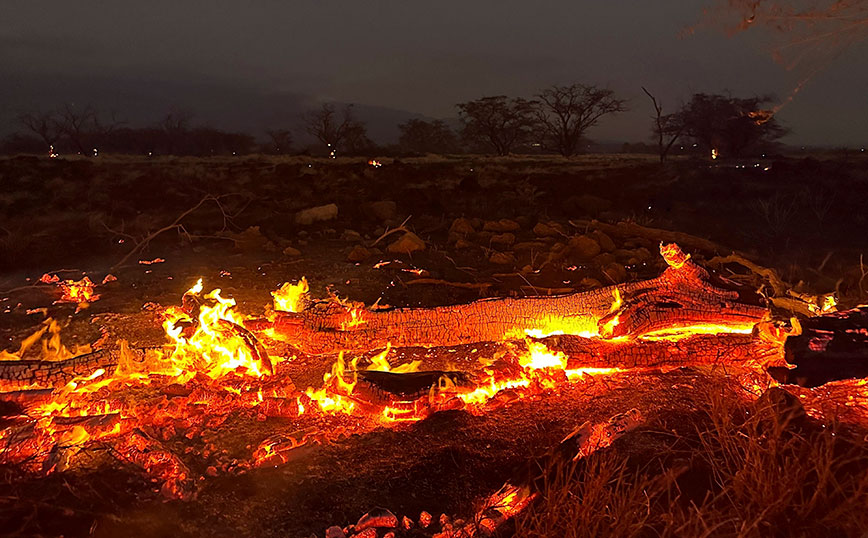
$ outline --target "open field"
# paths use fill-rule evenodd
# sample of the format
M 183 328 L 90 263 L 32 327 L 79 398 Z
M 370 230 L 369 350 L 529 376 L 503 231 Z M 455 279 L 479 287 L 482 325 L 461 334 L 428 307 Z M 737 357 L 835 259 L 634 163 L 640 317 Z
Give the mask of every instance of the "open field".
M 489 298 L 561 295 L 654 278 L 667 268 L 658 245 L 674 241 L 715 274 L 772 295 L 774 285 L 760 274 L 713 260 L 734 252 L 776 273 L 787 288 L 805 295 L 835 292 L 841 309 L 868 302 L 868 210 L 868 158 L 785 158 L 732 162 L 677 160 L 662 167 L 647 155 L 592 155 L 569 159 L 541 157 L 435 157 L 395 160 L 283 158 L 138 159 L 109 156 L 91 160 L 18 157 L 0 160 L 0 336 L 11 353 L 49 318 L 57 319 L 66 348 L 128 341 L 133 347 L 162 345 L 166 340 L 161 317 L 201 276 L 206 291 L 219 287 L 243 315 L 271 315 L 272 290 L 306 276 L 313 298 L 338 297 L 367 304 L 428 308 Z M 11 535 L 120 536 L 321 536 L 329 525 L 348 526 L 377 505 L 415 520 L 403 536 L 430 536 L 446 525 L 418 528 L 420 511 L 470 521 L 503 483 L 538 475 L 539 500 L 499 532 L 521 536 L 592 536 L 604 529 L 616 535 L 788 536 L 862 535 L 868 494 L 868 393 L 863 381 L 840 381 L 815 388 L 785 386 L 796 402 L 757 398 L 777 383 L 761 369 L 726 363 L 725 357 L 713 364 L 591 374 L 520 398 L 502 394 L 483 406 L 439 410 L 423 420 L 387 423 L 351 413 L 270 413 L 247 403 L 220 413 L 214 424 L 135 426 L 134 434 L 157 440 L 188 469 L 195 494 L 188 500 L 166 500 L 166 489 L 138 463 L 118 458 L 115 437 L 69 453 L 67 469 L 48 473 L 0 459 L 0 527 Z M 579 463 L 548 469 L 550 451 L 581 423 L 597 424 L 634 407 L 642 413 L 641 426 Z M 393 350 L 391 366 L 421 359 L 424 370 L 481 372 L 495 358 L 509 357 L 521 341 Z M 318 388 L 338 357 L 297 352 L 269 336 L 258 335 L 275 359 L 275 375 L 296 389 Z M 255 465 L 250 456 L 268 437 L 308 429 L 329 433 L 278 465 Z M 37 282 L 46 273 L 73 280 L 89 275 L 100 298 L 85 305 L 61 301 L 59 286 Z M 191 392 L 155 384 L 124 389 L 124 394 L 163 412 Z M 0 406 L 1 441 L 11 446 L 22 408 Z M 222 394 L 233 392 L 197 376 L 187 386 Z M 374 359 L 372 351 L 360 354 L 362 365 Z M 36 345 L 22 358 L 37 358 Z

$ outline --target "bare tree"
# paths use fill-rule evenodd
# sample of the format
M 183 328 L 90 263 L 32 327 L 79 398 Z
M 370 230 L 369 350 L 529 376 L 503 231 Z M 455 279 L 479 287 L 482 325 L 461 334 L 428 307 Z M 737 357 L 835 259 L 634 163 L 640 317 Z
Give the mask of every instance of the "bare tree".
M 564 156 L 573 156 L 577 151 L 579 143 L 587 129 L 595 125 L 602 116 L 626 110 L 624 100 L 616 99 L 612 90 L 581 84 L 574 84 L 567 86 L 553 86 L 537 94 L 536 118 L 543 137 L 545 147 L 552 149 Z
M 33 112 L 31 113 L 25 113 L 18 116 L 18 122 L 39 137 L 49 151 L 52 149 L 61 135 L 58 120 L 55 112 Z
M 89 105 L 79 109 L 73 104 L 67 103 L 58 111 L 59 119 L 59 126 L 60 132 L 64 135 L 80 154 L 85 155 L 89 154 L 89 146 L 93 135 L 96 131 L 97 121 L 97 114 L 94 108 Z
M 190 124 L 193 114 L 188 111 L 173 109 L 159 122 L 158 126 L 165 135 L 167 153 L 172 154 L 178 150 L 183 139 L 189 131 Z
M 463 124 L 462 136 L 466 142 L 473 144 L 483 144 L 489 146 L 499 155 L 507 155 L 519 145 L 528 141 L 534 125 L 534 102 L 519 98 L 509 98 L 505 96 L 492 96 L 457 104 Z
M 326 147 L 332 156 L 336 155 L 339 150 L 343 151 L 346 146 L 358 145 L 367 140 L 366 131 L 364 124 L 356 120 L 352 113 L 352 105 L 346 105 L 339 114 L 334 105 L 330 103 L 324 103 L 317 109 L 309 111 L 303 116 L 304 128 L 307 133 L 314 137 Z
M 655 124 L 653 130 L 658 142 L 658 151 L 661 164 L 666 161 L 669 151 L 684 132 L 685 128 L 684 122 L 679 114 L 663 114 L 663 107 L 651 93 L 644 87 L 642 87 L 643 92 L 650 98 L 655 109 Z
M 270 145 L 269 152 L 272 152 L 276 154 L 284 154 L 289 152 L 293 142 L 293 138 L 291 132 L 285 129 L 274 129 L 265 131 L 270 140 Z

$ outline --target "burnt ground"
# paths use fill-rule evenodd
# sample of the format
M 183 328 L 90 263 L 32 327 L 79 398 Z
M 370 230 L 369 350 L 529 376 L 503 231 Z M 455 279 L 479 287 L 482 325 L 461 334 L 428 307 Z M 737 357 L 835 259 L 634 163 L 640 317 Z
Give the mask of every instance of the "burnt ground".
M 559 292 L 655 275 L 661 270 L 653 238 L 615 235 L 593 257 L 569 241 L 590 230 L 584 221 L 629 222 L 696 235 L 742 252 L 810 291 L 838 290 L 845 304 L 861 301 L 868 286 L 858 260 L 866 248 L 864 200 L 868 199 L 868 160 L 793 158 L 732 163 L 681 161 L 662 167 L 646 158 L 627 156 L 588 156 L 569 161 L 545 158 L 388 160 L 376 170 L 360 160 L 325 161 L 299 158 L 50 160 L 24 156 L 0 161 L 0 288 L 0 328 L 5 348 L 12 349 L 47 316 L 60 320 L 66 345 L 92 343 L 105 331 L 140 345 L 159 342 L 162 333 L 142 308 L 147 302 L 173 306 L 198 277 L 237 300 L 242 312 L 259 315 L 280 283 L 306 276 L 316 297 L 332 291 L 351 300 L 400 306 L 429 306 L 473 300 L 482 296 Z M 202 479 L 196 501 L 166 503 L 137 469 L 119 464 L 98 448 L 75 470 L 36 479 L 7 474 L 12 494 L 4 494 L 1 528 L 23 535 L 174 536 L 309 536 L 332 524 L 347 525 L 376 505 L 414 517 L 421 511 L 468 515 L 475 504 L 585 420 L 600 421 L 633 407 L 641 409 L 649 426 L 665 430 L 689 429 L 695 401 L 729 390 L 718 373 L 689 369 L 591 380 L 477 416 L 461 411 L 441 412 L 421 422 L 371 430 L 300 450 L 298 457 L 284 466 L 206 476 L 208 464 L 249 457 L 251 447 L 272 433 L 306 426 L 276 417 L 261 421 L 240 412 L 198 443 L 215 443 L 219 455 L 203 458 L 198 449 L 182 458 Z M 44 272 L 59 272 L 61 277 L 79 279 L 85 272 L 98 282 L 110 270 L 119 280 L 97 288 L 103 297 L 79 313 L 73 305 L 54 305 L 58 289 L 34 283 Z M 112 268 L 139 240 L 166 226 L 207 195 L 221 196 L 222 210 L 210 201 L 181 221 L 185 228 L 159 234 L 123 267 Z M 316 386 L 333 357 L 284 363 L 297 387 Z M 405 255 L 385 250 L 401 233 L 373 242 L 409 217 L 406 226 L 426 242 L 425 250 Z M 338 205 L 338 217 L 308 225 L 297 224 L 296 211 L 331 203 Z M 449 231 L 457 217 L 466 217 L 475 231 L 457 236 Z M 421 277 L 476 285 L 471 288 L 411 282 Z M 180 438 L 166 443 L 181 454 L 189 443 Z M 365 249 L 362 262 L 346 259 L 357 246 Z M 557 229 L 554 235 L 540 234 L 540 222 Z M 157 258 L 166 262 L 143 266 L 135 262 Z M 335 417 L 329 427 L 352 426 Z M 701 262 L 716 253 L 693 252 Z

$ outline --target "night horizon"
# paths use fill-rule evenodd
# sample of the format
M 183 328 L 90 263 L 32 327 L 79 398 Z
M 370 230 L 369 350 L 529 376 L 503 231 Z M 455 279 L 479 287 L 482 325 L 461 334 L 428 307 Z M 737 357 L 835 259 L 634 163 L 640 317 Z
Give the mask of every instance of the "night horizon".
M 604 119 L 588 136 L 603 141 L 647 142 L 653 112 L 640 87 L 650 88 L 671 111 L 697 93 L 730 93 L 738 98 L 769 94 L 786 103 L 777 117 L 791 131 L 781 142 L 792 145 L 859 147 L 868 142 L 868 126 L 851 118 L 868 115 L 868 105 L 862 97 L 868 89 L 868 75 L 849 66 L 865 57 L 865 42 L 830 52 L 813 63 L 789 69 L 773 60 L 769 44 L 779 37 L 763 28 L 728 36 L 723 25 L 703 24 L 703 9 L 717 4 L 681 1 L 660 6 L 629 6 L 625 3 L 586 7 L 563 1 L 541 10 L 521 3 L 477 3 L 471 6 L 443 5 L 430 9 L 386 2 L 339 5 L 312 3 L 235 9 L 225 5 L 200 9 L 190 2 L 170 10 L 126 1 L 84 10 L 58 2 L 6 4 L 0 26 L 0 74 L 7 82 L 0 91 L 0 133 L 22 130 L 15 118 L 21 113 L 73 103 L 114 111 L 137 127 L 154 121 L 171 109 L 190 110 L 200 123 L 262 135 L 264 129 L 286 127 L 309 105 L 329 101 L 388 111 L 384 119 L 373 112 L 365 115 L 372 132 L 392 143 L 398 131 L 389 117 L 457 119 L 456 103 L 491 95 L 528 97 L 553 84 L 585 83 L 610 88 L 628 101 L 628 111 Z

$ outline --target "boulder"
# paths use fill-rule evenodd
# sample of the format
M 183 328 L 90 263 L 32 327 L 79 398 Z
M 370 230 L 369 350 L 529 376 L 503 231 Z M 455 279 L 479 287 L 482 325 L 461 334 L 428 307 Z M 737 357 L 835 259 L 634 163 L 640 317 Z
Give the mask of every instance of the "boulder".
M 387 252 L 395 254 L 410 254 L 419 251 L 423 251 L 427 248 L 425 242 L 415 234 L 411 232 L 407 232 L 387 247 Z
M 510 252 L 493 252 L 489 259 L 491 263 L 502 265 L 511 265 L 515 263 L 515 259 L 514 255 Z
M 465 238 L 475 232 L 475 230 L 471 220 L 466 218 L 461 217 L 455 219 L 452 224 L 449 230 L 449 234 L 454 234 L 465 237 Z
M 330 220 L 336 218 L 338 214 L 338 208 L 336 204 L 332 203 L 324 205 L 310 208 L 297 212 L 295 216 L 295 222 L 300 225 L 309 225 L 317 222 Z
M 366 213 L 370 216 L 382 222 L 393 220 L 397 217 L 397 204 L 393 201 L 377 201 L 371 203 L 366 206 Z
M 508 219 L 501 219 L 498 221 L 486 221 L 483 227 L 483 230 L 497 233 L 510 232 L 514 232 L 520 229 L 520 225 L 516 221 Z
M 570 251 L 575 254 L 581 259 L 585 260 L 589 260 L 601 253 L 601 245 L 594 239 L 587 235 L 580 235 L 570 239 L 569 243 Z
M 563 228 L 560 224 L 552 222 L 548 223 L 539 222 L 534 226 L 533 231 L 537 237 L 557 237 L 562 235 L 565 233 Z
M 356 263 L 361 262 L 371 257 L 371 252 L 366 248 L 361 245 L 356 245 L 349 253 L 347 256 L 348 261 Z
M 601 268 L 602 273 L 604 274 L 611 283 L 621 283 L 627 280 L 627 272 L 623 265 L 614 261 Z
M 514 244 L 516 239 L 513 233 L 505 232 L 507 233 L 495 234 L 490 238 L 490 242 L 495 245 L 506 246 L 510 246 Z
M 598 242 L 601 248 L 605 252 L 611 252 L 616 249 L 616 245 L 612 239 L 608 235 L 601 231 L 596 230 L 588 234 Z
M 287 246 L 287 247 L 283 249 L 282 253 L 286 256 L 291 257 L 296 257 L 301 255 L 303 253 L 297 249 L 291 246 Z

